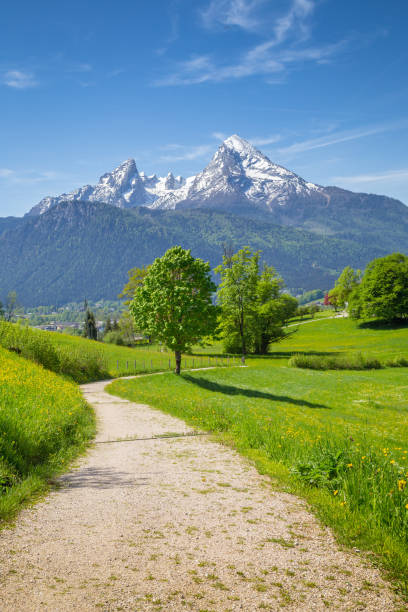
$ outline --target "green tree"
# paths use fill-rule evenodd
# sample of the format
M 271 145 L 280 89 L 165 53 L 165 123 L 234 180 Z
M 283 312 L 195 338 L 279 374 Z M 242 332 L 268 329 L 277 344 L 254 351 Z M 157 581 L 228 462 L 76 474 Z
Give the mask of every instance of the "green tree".
M 244 247 L 231 256 L 224 254 L 222 264 L 213 270 L 221 276 L 221 281 L 217 294 L 217 300 L 222 312 L 220 323 L 223 337 L 233 339 L 234 335 L 238 334 L 240 343 L 240 350 L 244 361 L 247 352 L 249 337 L 249 322 L 256 309 L 256 289 L 258 281 L 259 265 L 259 252 L 252 253 L 249 247 Z
M 335 309 L 340 308 L 345 308 L 350 298 L 350 296 L 360 282 L 362 274 L 360 270 L 354 270 L 348 265 L 343 271 L 335 283 L 335 287 L 328 294 L 330 302 L 334 305 Z
M 286 294 L 282 294 L 283 281 L 277 274 L 273 267 L 265 265 L 261 271 L 259 264 L 259 252 L 252 253 L 249 247 L 245 247 L 235 254 L 223 258 L 223 262 L 215 271 L 221 275 L 221 282 L 217 296 L 218 302 L 221 306 L 220 327 L 224 342 L 224 349 L 228 352 L 241 352 L 244 359 L 247 352 L 262 354 L 266 353 L 271 342 L 279 339 L 284 336 L 282 325 L 295 313 L 297 306 L 297 300 Z
M 4 315 L 5 313 L 3 304 L 0 300 L 0 319 L 3 319 L 4 317 Z
M 141 286 L 142 286 L 150 267 L 151 266 L 144 266 L 140 268 L 136 267 L 129 270 L 128 273 L 129 279 L 118 296 L 120 298 L 125 298 L 125 304 L 130 304 L 134 297 L 136 290 Z
M 282 301 L 281 290 L 283 286 L 283 281 L 276 273 L 273 267 L 265 265 L 261 273 L 257 279 L 255 308 L 249 319 L 249 331 L 251 347 L 253 352 L 259 354 L 266 354 L 270 343 L 283 337 L 282 322 L 285 315 L 285 311 L 288 306 L 285 297 Z
M 104 328 L 104 335 L 112 331 L 112 325 L 110 317 L 107 317 Z
M 287 324 L 290 318 L 294 317 L 298 308 L 298 300 L 289 294 L 287 293 L 282 293 L 279 297 L 280 307 L 280 311 L 281 321 L 283 325 Z
M 7 296 L 5 305 L 4 310 L 4 316 L 5 320 L 10 322 L 14 319 L 16 311 L 18 308 L 17 295 L 16 291 L 10 291 Z
M 97 329 L 94 315 L 87 305 L 85 313 L 84 327 L 84 331 L 83 336 L 89 339 L 97 340 Z
M 185 250 L 178 245 L 168 250 L 162 257 L 155 260 L 144 279 L 143 284 L 136 288 L 135 293 L 130 309 L 135 321 L 136 327 L 148 335 L 152 335 L 175 353 L 176 366 L 175 373 L 180 375 L 181 363 L 181 354 L 204 337 L 212 333 L 216 326 L 216 308 L 212 302 L 212 295 L 216 288 L 210 277 L 210 266 L 202 260 L 192 256 L 190 250 Z
M 389 322 L 408 318 L 408 256 L 398 253 L 393 254 L 373 260 L 368 265 L 360 284 L 354 291 L 350 299 L 350 313 L 353 317 L 366 319 L 375 317 Z

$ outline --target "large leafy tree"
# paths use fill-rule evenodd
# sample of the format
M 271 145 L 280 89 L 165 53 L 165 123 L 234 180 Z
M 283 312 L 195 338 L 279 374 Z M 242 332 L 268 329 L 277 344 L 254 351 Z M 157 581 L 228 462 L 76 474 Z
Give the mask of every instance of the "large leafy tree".
M 249 247 L 245 247 L 232 255 L 224 254 L 222 264 L 216 268 L 215 272 L 221 276 L 221 282 L 216 296 L 222 312 L 220 325 L 224 338 L 232 338 L 237 333 L 239 337 L 240 345 L 243 360 L 247 353 L 249 338 L 249 322 L 256 309 L 256 291 L 259 269 L 259 252 L 252 253 Z
M 244 358 L 248 351 L 264 355 L 267 351 L 270 343 L 284 336 L 282 325 L 294 314 L 297 308 L 297 300 L 286 294 L 282 293 L 283 281 L 277 274 L 273 267 L 265 265 L 261 271 L 259 261 L 259 252 L 252 253 L 249 247 L 245 247 L 233 255 L 223 258 L 223 262 L 215 271 L 221 275 L 221 282 L 218 292 L 218 301 L 221 307 L 220 327 L 224 341 L 224 346 L 227 351 L 236 352 L 240 351 Z
M 360 284 L 351 295 L 350 302 L 350 312 L 353 317 L 366 319 L 374 317 L 387 321 L 399 320 L 408 318 L 408 256 L 398 253 L 394 253 L 385 257 L 376 259 L 369 263 Z
M 349 300 L 352 293 L 360 283 L 362 274 L 360 270 L 355 270 L 349 266 L 346 266 L 335 283 L 335 287 L 329 292 L 328 296 L 330 303 L 334 305 L 337 311 L 337 307 L 345 308 Z
M 189 250 L 185 250 L 178 245 L 170 249 L 160 258 L 156 259 L 149 269 L 142 284 L 136 288 L 130 310 L 134 317 L 136 326 L 148 335 L 153 335 L 175 353 L 176 367 L 175 373 L 180 375 L 181 363 L 181 354 L 204 337 L 213 333 L 216 326 L 216 308 L 212 302 L 212 295 L 216 288 L 211 279 L 209 264 L 198 258 L 194 258 Z

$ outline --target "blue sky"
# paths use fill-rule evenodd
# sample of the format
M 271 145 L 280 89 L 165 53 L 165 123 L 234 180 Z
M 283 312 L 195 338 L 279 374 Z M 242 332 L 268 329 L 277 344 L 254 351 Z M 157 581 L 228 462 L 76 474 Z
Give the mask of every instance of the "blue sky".
M 393 196 L 408 204 L 408 46 L 406 32 L 408 5 L 406 0 L 270 0 L 177 0 L 159 1 L 55 0 L 23 1 L 3 5 L 0 26 L 0 216 L 23 214 L 45 195 L 56 195 L 96 180 L 128 157 L 134 157 L 140 171 L 191 175 L 205 167 L 222 139 L 234 132 L 248 139 L 272 159 L 314 182 Z

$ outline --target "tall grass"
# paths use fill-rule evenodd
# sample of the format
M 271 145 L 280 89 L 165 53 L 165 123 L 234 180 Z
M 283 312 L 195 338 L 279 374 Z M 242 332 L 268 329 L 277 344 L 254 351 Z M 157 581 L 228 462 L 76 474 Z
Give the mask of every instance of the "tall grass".
M 42 331 L 6 322 L 0 320 L 0 346 L 1 346 L 39 364 L 52 371 L 70 377 L 76 382 L 81 383 L 109 377 L 106 361 L 103 353 L 96 344 L 91 342 L 84 346 L 78 347 L 66 345 L 53 341 L 52 336 Z
M 292 367 L 317 370 L 360 370 L 379 369 L 383 367 L 380 361 L 374 357 L 367 357 L 360 353 L 349 355 L 345 354 L 339 355 L 311 355 L 299 354 L 295 355 L 289 360 L 288 365 Z
M 95 428 L 93 411 L 88 407 L 76 385 L 18 355 L 0 348 L 0 520 L 10 517 L 24 500 L 46 487 L 47 478 L 64 468 L 68 461 L 80 451 L 94 434 Z
M 291 367 L 316 370 L 361 370 L 380 369 L 384 367 L 408 367 L 408 358 L 401 356 L 397 356 L 393 358 L 382 361 L 375 357 L 363 355 L 359 352 L 354 354 L 326 355 L 317 355 L 297 354 L 292 356 L 287 364 Z

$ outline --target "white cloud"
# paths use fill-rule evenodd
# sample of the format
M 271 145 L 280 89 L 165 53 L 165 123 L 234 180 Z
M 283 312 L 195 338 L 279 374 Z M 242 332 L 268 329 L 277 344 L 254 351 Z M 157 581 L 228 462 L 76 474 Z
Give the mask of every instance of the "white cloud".
M 3 75 L 3 84 L 9 87 L 16 89 L 25 89 L 34 87 L 38 84 L 35 79 L 32 73 L 25 72 L 18 70 L 8 70 Z
M 278 150 L 281 155 L 289 156 L 308 151 L 362 138 L 402 128 L 408 126 L 408 121 L 401 121 L 392 123 L 373 126 L 335 133 L 331 133 L 330 135 L 298 142 Z
M 0 178 L 8 178 L 10 177 L 14 174 L 13 170 L 6 168 L 0 168 Z
M 206 9 L 201 12 L 201 16 L 204 26 L 210 29 L 220 25 L 224 26 L 237 27 L 250 31 L 255 30 L 259 27 L 260 23 L 259 17 L 254 14 L 260 6 L 265 4 L 265 0 L 212 0 Z
M 221 132 L 213 132 L 211 136 L 215 139 L 217 140 L 224 141 L 228 136 L 225 134 Z
M 188 146 L 177 144 L 171 144 L 163 146 L 162 149 L 170 151 L 174 151 L 175 152 L 161 156 L 161 161 L 175 161 L 192 160 L 203 157 L 207 155 L 211 152 L 213 146 L 209 145 Z
M 12 183 L 21 184 L 40 183 L 65 178 L 65 175 L 59 172 L 53 171 L 43 171 L 29 170 L 21 172 L 7 168 L 0 168 L 0 178 L 6 179 Z
M 261 76 L 280 75 L 278 82 L 282 82 L 282 76 L 293 66 L 307 62 L 320 63 L 329 59 L 346 45 L 345 41 L 320 47 L 311 47 L 294 50 L 278 51 L 274 50 L 275 43 L 274 39 L 258 45 L 249 50 L 235 63 L 224 65 L 217 64 L 207 55 L 197 56 L 178 65 L 178 69 L 165 77 L 154 82 L 154 86 L 169 86 L 198 84 L 208 82 L 220 82 L 254 76 Z
M 218 82 L 254 76 L 262 76 L 270 84 L 281 84 L 287 72 L 293 67 L 309 62 L 320 64 L 329 62 L 335 54 L 342 50 L 348 43 L 344 41 L 322 45 L 307 45 L 306 41 L 310 36 L 310 18 L 315 8 L 315 2 L 311 0 L 292 0 L 289 8 L 286 13 L 274 20 L 267 32 L 272 32 L 267 39 L 248 49 L 233 61 L 227 62 L 219 61 L 210 54 L 198 55 L 179 63 L 174 70 L 161 79 L 157 80 L 153 85 L 162 86 L 189 85 L 210 82 Z M 254 29 L 257 23 L 253 13 L 267 3 L 262 0 L 213 0 L 202 14 L 204 22 L 208 27 L 217 23 L 228 25 L 237 25 L 246 30 Z M 268 19 L 264 14 L 262 21 L 263 26 Z
M 355 184 L 387 181 L 394 180 L 408 180 L 408 168 L 403 169 L 395 170 L 390 170 L 382 172 L 370 174 L 364 174 L 349 176 L 341 176 L 333 177 L 331 181 L 345 182 L 343 183 Z
M 277 142 L 281 139 L 281 137 L 278 133 L 277 135 L 273 135 L 265 137 L 250 138 L 249 141 L 255 146 L 263 146 L 273 144 Z

